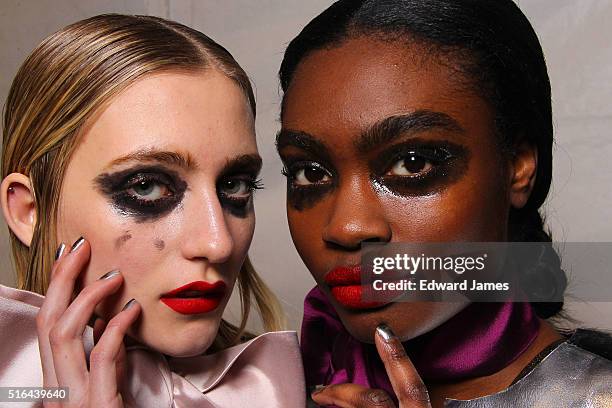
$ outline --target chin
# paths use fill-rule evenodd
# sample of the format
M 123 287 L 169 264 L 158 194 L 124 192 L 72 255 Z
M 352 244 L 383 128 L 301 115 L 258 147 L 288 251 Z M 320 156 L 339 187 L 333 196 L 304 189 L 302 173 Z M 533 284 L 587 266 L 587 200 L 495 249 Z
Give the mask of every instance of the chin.
M 158 352 L 171 357 L 191 357 L 204 354 L 208 348 L 212 345 L 217 335 L 220 321 L 216 319 L 208 319 L 204 320 L 187 322 L 165 322 L 168 324 L 162 324 L 162 321 L 158 321 L 155 327 L 147 327 L 143 325 L 139 327 L 135 336 L 137 341 Z
M 159 338 L 154 341 L 144 342 L 149 347 L 165 355 L 173 357 L 191 357 L 204 354 L 208 348 L 212 345 L 216 334 L 216 332 L 210 335 L 206 334 L 202 335 L 197 338 L 175 336 L 171 336 L 168 338 Z
M 388 325 L 400 339 L 403 342 L 424 334 L 436 328 L 454 316 L 466 307 L 468 303 L 434 302 L 395 302 L 376 309 L 355 311 L 339 307 L 335 307 L 344 326 L 351 335 L 362 343 L 373 343 L 376 327 L 383 323 Z

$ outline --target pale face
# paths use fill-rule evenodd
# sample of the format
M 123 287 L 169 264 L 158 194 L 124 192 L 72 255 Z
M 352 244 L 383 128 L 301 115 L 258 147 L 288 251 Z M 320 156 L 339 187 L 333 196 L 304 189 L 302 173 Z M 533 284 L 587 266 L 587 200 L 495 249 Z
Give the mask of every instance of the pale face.
M 110 270 L 120 269 L 125 283 L 120 290 L 96 309 L 96 313 L 107 320 L 133 297 L 142 305 L 142 315 L 129 333 L 133 338 L 167 355 L 190 356 L 203 353 L 215 338 L 222 315 L 251 242 L 255 224 L 252 194 L 261 165 L 256 145 L 253 117 L 245 95 L 233 81 L 214 69 L 195 73 L 166 72 L 150 75 L 139 80 L 111 100 L 82 131 L 79 143 L 69 163 L 63 182 L 58 223 L 58 241 L 70 244 L 81 235 L 91 243 L 91 260 L 81 276 L 80 286 L 88 285 Z M 205 301 L 168 300 L 164 294 L 198 280 L 214 285 Z M 179 297 L 199 295 L 183 292 Z

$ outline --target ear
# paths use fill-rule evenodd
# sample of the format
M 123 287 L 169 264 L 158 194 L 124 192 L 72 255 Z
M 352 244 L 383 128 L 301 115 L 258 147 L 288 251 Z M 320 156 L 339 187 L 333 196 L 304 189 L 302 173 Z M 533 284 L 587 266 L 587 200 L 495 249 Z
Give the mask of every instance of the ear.
M 510 200 L 513 207 L 517 209 L 524 207 L 528 200 L 534 186 L 537 173 L 537 147 L 532 143 L 524 139 L 516 144 L 511 159 L 511 171 Z
M 24 245 L 30 246 L 36 222 L 36 215 L 33 191 L 28 177 L 20 173 L 11 173 L 4 179 L 0 185 L 0 202 L 3 214 L 9 228 Z

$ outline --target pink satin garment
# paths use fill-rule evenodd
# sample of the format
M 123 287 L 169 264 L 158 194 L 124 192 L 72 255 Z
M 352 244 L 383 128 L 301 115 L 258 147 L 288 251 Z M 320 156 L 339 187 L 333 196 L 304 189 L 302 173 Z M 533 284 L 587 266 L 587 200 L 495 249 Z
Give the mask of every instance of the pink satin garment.
M 185 358 L 169 358 L 143 346 L 134 346 L 127 349 L 127 364 L 128 370 L 123 395 L 126 406 L 151 408 L 164 407 L 182 408 L 191 407 L 216 408 L 233 407 L 306 407 L 303 366 L 296 333 L 292 331 L 264 333 L 249 341 L 214 354 Z M 36 315 L 44 299 L 41 295 L 0 285 L 0 386 L 41 386 L 43 381 L 35 322 Z M 84 347 L 88 356 L 93 346 L 93 329 L 87 326 L 83 336 Z M 11 403 L 11 407 L 42 407 L 40 402 L 25 403 Z

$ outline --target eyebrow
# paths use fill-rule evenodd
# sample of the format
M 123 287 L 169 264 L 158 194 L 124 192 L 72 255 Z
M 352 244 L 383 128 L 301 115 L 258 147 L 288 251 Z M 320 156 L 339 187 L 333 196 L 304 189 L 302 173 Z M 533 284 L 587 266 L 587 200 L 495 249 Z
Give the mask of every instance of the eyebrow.
M 261 171 L 262 165 L 262 158 L 257 154 L 243 154 L 230 159 L 228 159 L 226 163 L 222 169 L 220 174 L 227 176 L 246 173 L 250 173 L 256 175 Z
M 447 114 L 440 112 L 425 110 L 419 110 L 408 114 L 401 114 L 388 117 L 376 123 L 359 136 L 353 143 L 356 149 L 361 153 L 365 153 L 382 145 L 387 144 L 408 133 L 413 134 L 438 129 L 445 130 L 463 135 L 465 131 L 456 120 Z
M 276 140 L 276 146 L 278 151 L 286 147 L 293 146 L 305 151 L 315 156 L 321 157 L 330 160 L 327 146 L 322 142 L 318 140 L 313 136 L 305 132 L 282 129 L 277 133 Z
M 141 149 L 112 160 L 106 167 L 110 167 L 132 161 L 157 162 L 168 164 L 189 170 L 197 168 L 195 161 L 189 153 L 182 154 L 181 152 L 160 150 L 152 148 L 154 149 Z
M 414 134 L 430 130 L 441 129 L 460 134 L 465 134 L 465 131 L 456 120 L 446 113 L 426 110 L 419 110 L 411 113 L 394 115 L 381 120 L 373 125 L 356 138 L 353 144 L 359 153 L 366 153 L 382 145 L 387 144 L 408 133 Z M 312 154 L 330 160 L 327 146 L 321 141 L 306 132 L 282 129 L 276 135 L 276 145 L 279 152 L 283 147 L 294 146 Z

